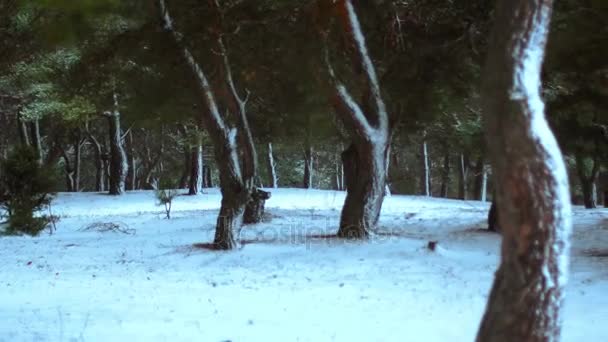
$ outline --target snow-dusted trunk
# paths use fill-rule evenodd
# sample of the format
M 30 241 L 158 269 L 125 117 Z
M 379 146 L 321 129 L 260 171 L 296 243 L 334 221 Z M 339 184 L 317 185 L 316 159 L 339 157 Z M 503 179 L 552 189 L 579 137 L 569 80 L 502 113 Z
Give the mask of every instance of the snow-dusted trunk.
M 458 198 L 462 200 L 467 200 L 468 188 L 468 159 L 462 152 L 459 156 L 459 181 L 458 194 Z
M 487 191 L 488 175 L 488 171 L 487 167 L 484 167 L 482 173 L 482 180 L 481 193 L 480 200 L 483 202 L 487 201 Z
M 340 191 L 345 189 L 344 182 L 344 168 L 341 156 L 340 152 L 339 154 L 338 152 L 337 156 L 334 161 L 335 171 L 334 169 L 335 174 L 334 185 L 334 190 L 336 190 Z
M 303 188 L 307 189 L 311 189 L 313 186 L 313 177 L 314 159 L 313 150 L 312 146 L 308 145 L 304 150 L 304 165 L 303 184 Z
M 441 182 L 441 190 L 440 196 L 446 199 L 449 195 L 449 191 L 450 177 L 451 170 L 450 155 L 448 151 L 444 156 L 442 173 Z
M 192 147 L 190 160 L 191 160 L 190 174 L 189 191 L 189 195 L 197 195 L 202 190 L 203 184 L 203 172 L 204 168 L 203 161 L 203 148 L 202 143 L 199 139 L 196 146 Z
M 109 126 L 110 150 L 110 164 L 109 195 L 122 195 L 125 191 L 126 178 L 128 170 L 127 158 L 123 143 L 122 134 L 120 123 L 120 113 L 118 109 L 118 102 L 117 95 L 114 93 L 114 110 L 110 112 L 105 112 L 104 115 L 108 118 Z
M 588 209 L 593 209 L 597 207 L 597 192 L 596 183 L 597 177 L 599 173 L 600 168 L 600 164 L 598 160 L 592 160 L 591 170 L 587 172 L 584 158 L 580 153 L 576 153 L 575 158 L 577 172 L 581 185 L 583 197 L 584 206 Z
M 333 92 L 332 101 L 337 114 L 352 137 L 352 143 L 342 155 L 347 193 L 342 212 L 338 236 L 350 238 L 365 238 L 376 227 L 386 191 L 386 174 L 388 163 L 389 143 L 390 139 L 388 115 L 374 66 L 368 52 L 363 33 L 351 0 L 340 0 L 335 5 L 340 9 L 336 11 L 346 37 L 353 45 L 352 56 L 357 68 L 361 70 L 364 89 L 362 105 L 356 102 L 344 84 L 339 81 L 331 64 L 328 51 L 326 51 L 326 63 Z
M 271 142 L 268 142 L 267 147 L 267 166 L 269 178 L 269 187 L 274 188 L 278 188 L 278 179 L 276 171 L 276 167 L 274 159 L 273 151 L 273 147 Z
M 89 133 L 88 137 L 90 142 L 93 147 L 93 150 L 96 173 L 95 178 L 95 191 L 100 192 L 105 192 L 105 180 L 106 176 L 105 171 L 106 169 L 104 159 L 104 154 L 102 146 L 100 142 L 94 137 Z
M 508 341 L 547 342 L 560 340 L 562 300 L 568 270 L 569 236 L 571 228 L 571 208 L 567 172 L 558 144 L 546 121 L 540 92 L 541 86 L 540 75 L 552 8 L 552 0 L 499 0 L 496 11 L 496 23 L 490 43 L 482 90 L 482 101 L 485 134 L 494 177 L 496 183 L 498 216 L 502 235 L 501 263 L 497 271 L 484 316 L 477 337 L 477 341 Z
M 421 165 L 420 170 L 421 168 L 420 181 L 421 181 L 420 186 L 420 191 L 423 196 L 431 196 L 430 177 L 430 172 L 428 151 L 427 142 L 423 141 L 420 147 Z
M 163 28 L 170 33 L 177 47 L 182 54 L 195 79 L 206 107 L 201 118 L 213 144 L 215 161 L 220 175 L 220 186 L 222 197 L 220 212 L 217 220 L 215 236 L 213 244 L 216 249 L 227 250 L 237 247 L 234 235 L 235 230 L 241 226 L 245 206 L 251 199 L 257 167 L 257 157 L 245 110 L 248 97 L 242 98 L 238 95 L 236 87 L 233 81 L 227 52 L 220 33 L 217 38 L 219 56 L 222 62 L 222 75 L 228 89 L 229 104 L 226 109 L 236 115 L 237 123 L 236 128 L 228 127 L 221 113 L 213 91 L 206 75 L 183 40 L 183 35 L 176 31 L 165 0 L 158 0 L 159 7 Z M 212 3 L 217 12 L 217 16 L 221 17 L 218 1 Z

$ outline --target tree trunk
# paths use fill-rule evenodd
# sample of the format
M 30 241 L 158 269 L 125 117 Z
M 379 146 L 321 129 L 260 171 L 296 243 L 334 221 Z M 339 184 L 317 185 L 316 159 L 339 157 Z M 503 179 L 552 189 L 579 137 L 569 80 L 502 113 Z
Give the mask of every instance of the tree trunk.
M 223 43 L 221 32 L 222 15 L 218 1 L 212 2 L 219 23 L 216 31 L 218 35 L 217 39 L 219 55 L 223 65 L 221 69 L 223 80 L 227 89 L 226 95 L 228 104 L 225 109 L 236 115 L 237 127 L 229 127 L 223 117 L 216 101 L 214 92 L 202 68 L 195 60 L 183 39 L 183 35 L 174 29 L 172 19 L 168 11 L 165 0 L 158 0 L 163 28 L 170 33 L 177 47 L 182 53 L 195 78 L 206 107 L 202 119 L 214 146 L 214 155 L 220 178 L 220 186 L 222 197 L 220 212 L 217 220 L 216 229 L 213 245 L 216 249 L 229 250 L 236 247 L 235 230 L 241 226 L 245 206 L 249 201 L 254 190 L 254 181 L 256 177 L 257 165 L 257 157 L 246 113 L 246 105 L 249 95 L 244 98 L 240 98 L 233 80 L 227 52 Z
M 335 4 L 339 9 L 336 13 L 340 18 L 343 32 L 352 45 L 352 56 L 356 69 L 360 70 L 364 89 L 361 105 L 356 102 L 344 84 L 340 82 L 331 64 L 327 44 L 325 46 L 325 60 L 331 87 L 333 91 L 332 100 L 335 110 L 352 138 L 352 143 L 342 155 L 344 167 L 347 193 L 342 211 L 338 236 L 349 238 L 366 238 L 376 227 L 386 191 L 386 175 L 390 139 L 388 114 L 381 93 L 381 89 L 372 60 L 369 55 L 359 20 L 350 0 L 340 0 Z
M 459 185 L 458 198 L 462 200 L 467 200 L 468 188 L 468 159 L 462 152 L 459 156 Z
M 450 172 L 451 174 L 450 155 L 447 151 L 444 157 L 442 175 L 441 191 L 441 195 L 440 196 L 444 198 L 448 198 L 449 196 Z
M 192 148 L 191 155 L 191 164 L 189 188 L 189 195 L 195 195 L 199 194 L 203 187 L 203 169 L 204 171 L 203 162 L 203 150 L 202 143 L 199 141 L 196 146 Z
M 20 140 L 22 145 L 27 146 L 31 146 L 31 141 L 29 137 L 28 129 L 27 124 L 19 115 L 17 122 L 18 123 L 19 133 Z
M 431 196 L 430 181 L 430 174 L 429 161 L 427 145 L 426 141 L 422 141 L 420 152 L 421 164 L 421 172 L 420 176 L 421 182 L 420 188 L 422 196 Z
M 31 122 L 30 123 L 30 128 L 31 146 L 35 149 L 37 157 L 38 162 L 41 166 L 43 163 L 43 155 L 41 139 L 39 121 L 40 120 L 36 119 Z
M 561 316 L 563 293 L 568 271 L 569 236 L 571 228 L 571 212 L 567 173 L 558 144 L 545 118 L 544 107 L 540 93 L 541 87 L 540 74 L 552 7 L 552 0 L 499 0 L 496 11 L 496 22 L 490 42 L 482 90 L 483 121 L 486 139 L 497 191 L 497 206 L 502 238 L 501 260 L 477 337 L 478 342 L 505 342 L 509 341 L 544 342 L 556 342 L 560 340 Z
M 312 146 L 308 145 L 304 151 L 304 169 L 303 188 L 307 189 L 311 189 L 313 186 L 313 173 L 314 161 L 313 150 Z
M 188 147 L 184 147 L 183 150 L 183 160 L 184 162 L 182 172 L 179 183 L 179 187 L 180 189 L 189 188 L 189 177 L 191 173 L 191 151 Z
M 212 171 L 209 165 L 204 165 L 203 167 L 204 185 L 202 185 L 206 188 L 210 188 L 214 187 L 212 175 Z
M 498 232 L 500 231 L 496 199 L 493 199 L 488 215 L 488 230 L 491 231 Z
M 576 152 L 575 156 L 576 168 L 581 184 L 584 206 L 588 209 L 592 209 L 597 208 L 597 196 L 596 181 L 598 173 L 599 173 L 600 165 L 599 161 L 592 159 L 592 165 L 591 169 L 588 173 L 585 166 L 585 159 L 580 152 Z
M 108 119 L 109 125 L 110 151 L 110 174 L 109 195 L 122 195 L 125 191 L 126 178 L 128 170 L 127 158 L 123 143 L 120 121 L 120 113 L 118 109 L 118 102 L 116 93 L 114 96 L 114 111 L 105 113 Z
M 474 171 L 474 199 L 483 201 L 485 190 L 485 183 L 487 179 L 487 175 L 485 171 L 485 162 L 483 156 L 479 156 L 475 164 Z
M 272 188 L 278 188 L 278 180 L 277 176 L 275 163 L 273 154 L 273 150 L 272 143 L 268 141 L 267 148 L 267 166 L 269 178 L 269 186 Z
M 126 179 L 126 190 L 135 190 L 137 186 L 136 187 L 137 181 L 137 173 L 135 155 L 133 139 L 133 134 L 130 129 L 127 135 L 127 144 L 128 152 L 127 157 L 128 167 L 128 171 Z
M 100 192 L 105 192 L 105 169 L 104 154 L 102 146 L 97 139 L 92 136 L 92 134 L 88 133 L 89 139 L 93 147 L 93 152 L 95 160 L 95 167 L 96 171 L 95 182 L 95 191 Z
M 265 207 L 265 203 L 271 196 L 270 192 L 264 191 L 257 188 L 252 195 L 251 200 L 247 203 L 244 215 L 244 224 L 253 224 L 260 223 L 264 219 Z

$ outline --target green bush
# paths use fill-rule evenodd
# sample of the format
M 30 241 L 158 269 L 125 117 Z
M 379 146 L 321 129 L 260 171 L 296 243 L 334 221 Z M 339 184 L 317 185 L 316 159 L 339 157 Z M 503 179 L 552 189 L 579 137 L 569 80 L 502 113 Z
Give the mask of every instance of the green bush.
M 31 147 L 21 147 L 15 148 L 1 166 L 2 170 L 0 184 L 0 207 L 5 210 L 5 214 L 8 218 L 8 224 L 5 230 L 6 234 L 24 234 L 36 236 L 52 222 L 52 218 L 45 215 L 35 215 L 40 211 L 46 209 L 50 204 L 54 195 L 52 191 L 54 184 L 53 172 L 39 164 L 36 152 Z

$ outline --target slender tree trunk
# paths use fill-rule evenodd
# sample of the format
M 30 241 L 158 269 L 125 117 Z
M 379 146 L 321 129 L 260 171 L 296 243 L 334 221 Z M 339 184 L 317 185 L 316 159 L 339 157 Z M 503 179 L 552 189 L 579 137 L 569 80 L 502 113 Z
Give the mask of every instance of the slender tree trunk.
M 481 200 L 484 195 L 485 189 L 485 183 L 487 178 L 487 174 L 485 172 L 485 162 L 483 156 L 479 156 L 475 164 L 474 171 L 474 195 L 475 200 Z
M 203 150 L 202 143 L 203 142 L 199 141 L 196 146 L 192 148 L 191 155 L 191 164 L 189 188 L 189 195 L 196 195 L 200 193 L 203 187 L 203 179 L 204 175 L 203 172 L 204 168 L 203 161 Z
M 210 188 L 214 187 L 212 175 L 212 171 L 209 165 L 204 165 L 203 167 L 204 183 L 204 187 L 206 188 Z
M 313 186 L 313 173 L 314 161 L 313 150 L 312 146 L 308 145 L 304 151 L 304 169 L 303 188 L 307 189 L 311 189 Z
M 272 144 L 271 142 L 268 142 L 267 147 L 267 166 L 269 178 L 269 184 L 271 188 L 278 188 L 278 181 L 275 164 L 273 153 L 273 149 Z
M 41 139 L 39 121 L 40 120 L 36 119 L 31 122 L 30 123 L 31 140 L 31 144 L 34 148 L 36 152 L 37 156 L 38 162 L 41 166 L 43 163 L 43 155 Z
M 482 173 L 482 178 L 481 195 L 480 199 L 482 202 L 486 202 L 487 201 L 487 197 L 488 177 L 488 171 L 486 167 L 484 167 Z
M 74 175 L 73 184 L 74 184 L 73 188 L 74 192 L 79 192 L 80 190 L 81 167 L 82 143 L 80 134 L 78 134 L 75 141 L 73 145 L 74 153 Z
M 95 167 L 96 171 L 95 182 L 95 192 L 105 192 L 105 169 L 104 154 L 102 146 L 97 139 L 95 139 L 89 132 L 89 140 L 93 147 L 93 152 L 95 160 Z
M 540 74 L 552 7 L 552 0 L 498 0 L 496 12 L 496 22 L 488 52 L 481 97 L 482 101 L 485 134 L 497 192 L 497 206 L 502 238 L 501 262 L 496 274 L 486 310 L 477 335 L 477 342 L 489 342 L 525 341 L 530 342 L 556 342 L 560 340 L 561 317 L 563 293 L 568 271 L 569 236 L 571 228 L 571 213 L 567 174 L 560 150 L 545 118 L 544 107 L 540 93 L 541 87 Z
M 448 198 L 449 197 L 449 193 L 450 175 L 451 172 L 450 155 L 447 151 L 444 157 L 442 175 L 441 191 L 441 195 L 440 196 L 444 198 Z
M 105 113 L 108 119 L 109 123 L 110 153 L 110 174 L 109 195 L 122 195 L 125 191 L 125 186 L 128 169 L 127 156 L 124 148 L 120 123 L 120 113 L 118 109 L 118 103 L 117 94 L 114 94 L 114 111 Z
M 420 186 L 422 196 L 431 196 L 430 181 L 430 176 L 429 159 L 427 146 L 427 142 L 423 141 L 421 145 L 420 153 L 421 159 L 421 184 Z
M 462 200 L 467 200 L 468 188 L 468 159 L 462 152 L 459 156 L 459 185 L 458 198 Z
M 134 145 L 133 138 L 133 134 L 130 129 L 127 135 L 127 147 L 128 151 L 127 156 L 128 167 L 128 171 L 126 179 L 126 190 L 135 190 L 137 186 L 137 181 L 136 176 L 137 174 L 136 163 Z

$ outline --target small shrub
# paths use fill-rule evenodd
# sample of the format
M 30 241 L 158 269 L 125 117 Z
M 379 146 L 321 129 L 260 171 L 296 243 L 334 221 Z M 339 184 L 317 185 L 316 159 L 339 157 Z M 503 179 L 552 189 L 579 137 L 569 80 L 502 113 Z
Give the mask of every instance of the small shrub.
M 40 211 L 46 209 L 52 201 L 54 195 L 52 191 L 54 184 L 53 172 L 40 165 L 35 151 L 29 147 L 21 146 L 12 151 L 2 166 L 2 177 L 0 181 L 0 207 L 5 210 L 8 221 L 5 233 L 10 234 L 24 234 L 36 236 L 52 222 L 53 218 L 45 215 L 35 215 Z
M 178 191 L 176 190 L 170 189 L 172 190 L 164 189 L 160 189 L 155 191 L 155 195 L 157 200 L 157 205 L 164 205 L 166 214 L 166 218 L 169 219 L 171 218 L 170 213 L 171 215 L 172 202 L 174 198 L 178 195 Z

